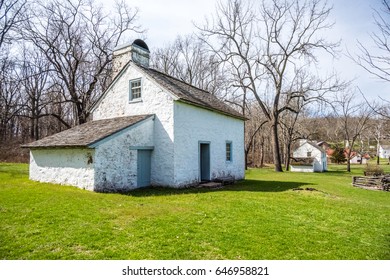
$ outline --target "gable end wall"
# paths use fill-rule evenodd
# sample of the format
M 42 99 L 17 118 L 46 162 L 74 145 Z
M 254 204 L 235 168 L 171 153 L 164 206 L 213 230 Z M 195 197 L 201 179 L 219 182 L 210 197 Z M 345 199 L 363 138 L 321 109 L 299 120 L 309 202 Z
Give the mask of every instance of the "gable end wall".
M 130 64 L 126 71 L 123 72 L 115 84 L 113 84 L 93 111 L 93 120 L 117 117 L 148 114 L 155 114 L 154 129 L 154 149 L 152 153 L 151 164 L 152 173 L 151 174 L 151 181 L 152 185 L 168 186 L 174 184 L 174 173 L 173 169 L 174 159 L 174 150 L 173 143 L 174 139 L 173 126 L 173 106 L 174 102 L 172 97 L 147 76 Z M 129 81 L 138 78 L 142 78 L 142 102 L 133 102 L 129 101 Z
M 104 142 L 96 147 L 95 156 L 95 161 L 94 165 L 95 169 L 95 191 L 104 192 L 122 192 L 137 188 L 137 150 L 133 150 L 130 148 L 137 146 L 153 146 L 154 144 L 153 137 L 154 139 L 154 122 L 152 118 L 150 118 L 137 125 L 137 124 L 124 133 L 122 133 L 106 142 Z
M 325 170 L 327 170 L 327 165 L 326 154 L 321 152 L 320 150 L 307 143 L 305 143 L 302 145 L 297 149 L 293 152 L 293 157 L 307 157 L 307 152 L 312 152 L 311 157 L 315 158 L 314 159 L 314 166 L 313 171 L 317 172 L 321 172 Z M 323 164 L 324 162 L 325 166 L 323 168 Z M 297 170 L 297 168 L 294 169 Z M 307 170 L 304 171 L 307 172 Z

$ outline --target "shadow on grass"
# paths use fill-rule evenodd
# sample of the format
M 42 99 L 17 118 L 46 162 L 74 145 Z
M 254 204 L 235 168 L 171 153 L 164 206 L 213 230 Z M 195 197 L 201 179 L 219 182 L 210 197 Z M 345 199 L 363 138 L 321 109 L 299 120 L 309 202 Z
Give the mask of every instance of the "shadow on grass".
M 323 173 L 323 174 L 335 176 L 346 175 L 352 175 L 350 176 L 354 175 L 350 172 L 345 171 L 347 170 L 333 170 L 329 171 L 329 170 Z
M 219 189 L 198 188 L 194 187 L 177 189 L 165 187 L 151 187 L 139 189 L 134 190 L 124 194 L 137 197 L 152 196 L 161 196 L 176 195 L 197 193 L 218 192 L 281 192 L 290 190 L 308 185 L 308 183 L 298 182 L 289 182 L 271 181 L 249 180 L 244 180 L 236 183 L 236 184 L 224 186 L 223 188 Z

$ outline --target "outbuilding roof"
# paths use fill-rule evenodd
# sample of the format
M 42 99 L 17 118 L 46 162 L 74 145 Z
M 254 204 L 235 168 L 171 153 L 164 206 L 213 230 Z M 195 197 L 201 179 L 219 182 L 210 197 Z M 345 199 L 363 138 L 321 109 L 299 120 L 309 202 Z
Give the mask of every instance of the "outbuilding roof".
M 97 142 L 136 124 L 155 115 L 136 115 L 138 116 L 121 117 L 91 121 L 81 125 L 79 125 L 64 131 L 31 143 L 23 145 L 24 148 L 46 148 L 89 147 Z
M 320 150 L 321 152 L 326 153 L 325 149 L 324 149 L 316 144 L 317 143 L 307 140 L 306 140 L 301 144 L 300 144 L 298 148 L 296 149 L 298 149 L 303 146 L 303 145 L 308 144 L 315 148 L 316 149 Z
M 207 91 L 201 89 L 191 85 L 171 76 L 154 69 L 141 66 L 131 61 L 129 61 L 116 76 L 108 88 L 97 100 L 92 107 L 91 112 L 95 109 L 99 103 L 110 89 L 121 77 L 123 73 L 127 70 L 130 65 L 134 66 L 144 73 L 157 84 L 166 90 L 176 98 L 176 100 L 199 107 L 217 112 L 226 115 L 243 120 L 247 118 L 221 100 Z
M 227 115 L 241 119 L 246 119 L 243 115 L 235 110 L 224 102 L 216 97 L 209 92 L 196 87 L 182 81 L 178 79 L 156 70 L 155 69 L 147 68 L 137 65 L 139 67 L 150 77 L 154 79 L 157 83 L 166 89 L 171 93 L 178 98 L 179 101 L 221 113 Z
M 291 160 L 290 164 L 294 166 L 296 165 L 305 166 L 312 166 L 314 161 L 314 158 L 310 157 L 292 157 Z

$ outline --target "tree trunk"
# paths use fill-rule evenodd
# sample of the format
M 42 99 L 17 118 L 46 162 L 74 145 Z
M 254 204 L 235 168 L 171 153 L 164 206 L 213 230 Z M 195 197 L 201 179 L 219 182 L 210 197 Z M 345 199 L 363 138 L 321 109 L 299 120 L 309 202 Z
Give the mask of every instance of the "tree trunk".
M 34 117 L 31 117 L 30 122 L 30 139 L 34 139 L 35 141 L 35 124 L 34 124 L 35 122 Z
M 34 132 L 35 140 L 39 140 L 40 136 L 39 135 L 39 119 L 37 118 L 35 118 L 34 127 Z
M 290 143 L 286 145 L 285 161 L 285 170 L 287 171 L 289 170 L 290 160 L 291 144 L 292 143 Z
M 283 172 L 281 160 L 280 151 L 280 147 L 278 137 L 278 125 L 276 120 L 274 120 L 272 126 L 271 125 L 272 133 L 273 151 L 273 156 L 275 168 L 276 173 L 277 172 Z
M 264 164 L 264 139 L 261 139 L 260 146 L 260 168 L 263 168 Z
M 78 105 L 80 106 L 77 106 L 77 113 L 78 125 L 79 125 L 83 124 L 87 122 L 87 118 L 86 113 L 82 108 L 84 107 L 82 105 Z
M 6 126 L 3 120 L 1 120 L 0 123 L 0 143 L 1 143 L 5 142 L 6 138 Z
M 351 166 L 350 162 L 351 154 L 351 150 L 350 148 L 350 152 L 347 153 L 347 172 L 351 172 Z
M 248 168 L 248 159 L 249 149 L 245 149 L 245 170 L 249 169 Z

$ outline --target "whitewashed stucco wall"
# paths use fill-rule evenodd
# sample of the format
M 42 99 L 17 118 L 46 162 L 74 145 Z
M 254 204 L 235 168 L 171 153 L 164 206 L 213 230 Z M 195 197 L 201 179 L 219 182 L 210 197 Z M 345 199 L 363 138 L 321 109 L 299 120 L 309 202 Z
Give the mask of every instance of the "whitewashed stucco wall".
M 154 122 L 152 118 L 146 120 L 129 128 L 124 131 L 117 134 L 113 137 L 105 141 L 98 142 L 95 152 L 95 161 L 94 165 L 95 169 L 95 191 L 104 192 L 121 192 L 137 188 L 137 152 L 136 148 L 142 146 L 154 146 Z
M 380 145 L 379 148 L 379 156 L 380 158 L 384 158 L 388 159 L 390 156 L 390 146 L 387 145 L 385 146 Z
M 151 165 L 152 170 L 151 177 L 151 181 L 152 185 L 161 185 L 166 186 L 174 184 L 174 150 L 173 143 L 174 139 L 173 118 L 173 99 L 170 94 L 166 93 L 149 78 L 135 66 L 130 65 L 129 67 L 109 90 L 105 96 L 93 111 L 93 118 L 94 120 L 125 116 L 148 114 L 155 114 L 154 129 L 154 136 L 156 140 L 154 144 L 155 149 L 152 154 Z M 129 101 L 129 80 L 142 78 L 142 101 L 138 102 L 133 102 Z
M 83 189 L 93 190 L 94 180 L 94 168 L 93 159 L 95 151 L 92 149 L 84 148 L 86 149 L 32 149 L 30 152 L 30 179 L 35 181 L 55 183 L 66 185 L 77 186 Z
M 30 159 L 30 179 L 35 181 L 55 183 L 74 186 L 84 189 L 102 192 L 118 192 L 133 189 L 137 187 L 137 149 L 141 146 L 147 146 L 149 147 L 154 145 L 154 124 L 153 117 L 152 117 L 116 134 L 97 143 L 95 149 L 91 148 L 65 148 L 35 149 L 31 150 Z
M 297 149 L 293 152 L 293 157 L 307 157 L 307 153 L 311 151 L 311 157 L 314 158 L 314 166 L 313 171 L 317 172 L 321 172 L 325 170 L 327 170 L 327 165 L 326 154 L 322 152 L 308 143 L 304 143 Z M 290 169 L 293 171 L 299 171 L 297 170 Z M 305 170 L 301 172 L 309 172 Z M 299 167 L 295 166 L 295 169 Z
M 245 175 L 244 136 L 244 121 L 180 102 L 175 102 L 174 111 L 174 125 L 175 129 L 174 134 L 175 144 L 174 155 L 175 185 L 180 186 L 194 183 L 199 180 L 199 165 L 199 141 L 210 142 L 210 161 L 211 179 L 227 176 L 233 176 L 237 179 L 243 179 Z M 226 162 L 226 141 L 232 141 L 232 156 L 233 160 L 230 162 Z
M 135 66 L 130 65 L 113 86 L 109 89 L 104 97 L 93 110 L 93 120 L 125 116 L 148 114 L 155 114 L 154 129 L 154 149 L 152 153 L 151 170 L 151 185 L 174 186 L 178 187 L 194 183 L 199 180 L 199 141 L 210 141 L 211 157 L 211 178 L 231 175 L 238 179 L 244 178 L 244 122 L 224 115 L 175 101 L 171 94 L 165 91 Z M 129 80 L 142 78 L 142 100 L 135 102 L 129 101 Z M 225 157 L 226 141 L 232 141 L 233 162 L 226 162 Z
M 290 171 L 295 172 L 312 172 L 314 171 L 312 166 L 308 166 L 296 165 L 291 165 L 290 167 Z

